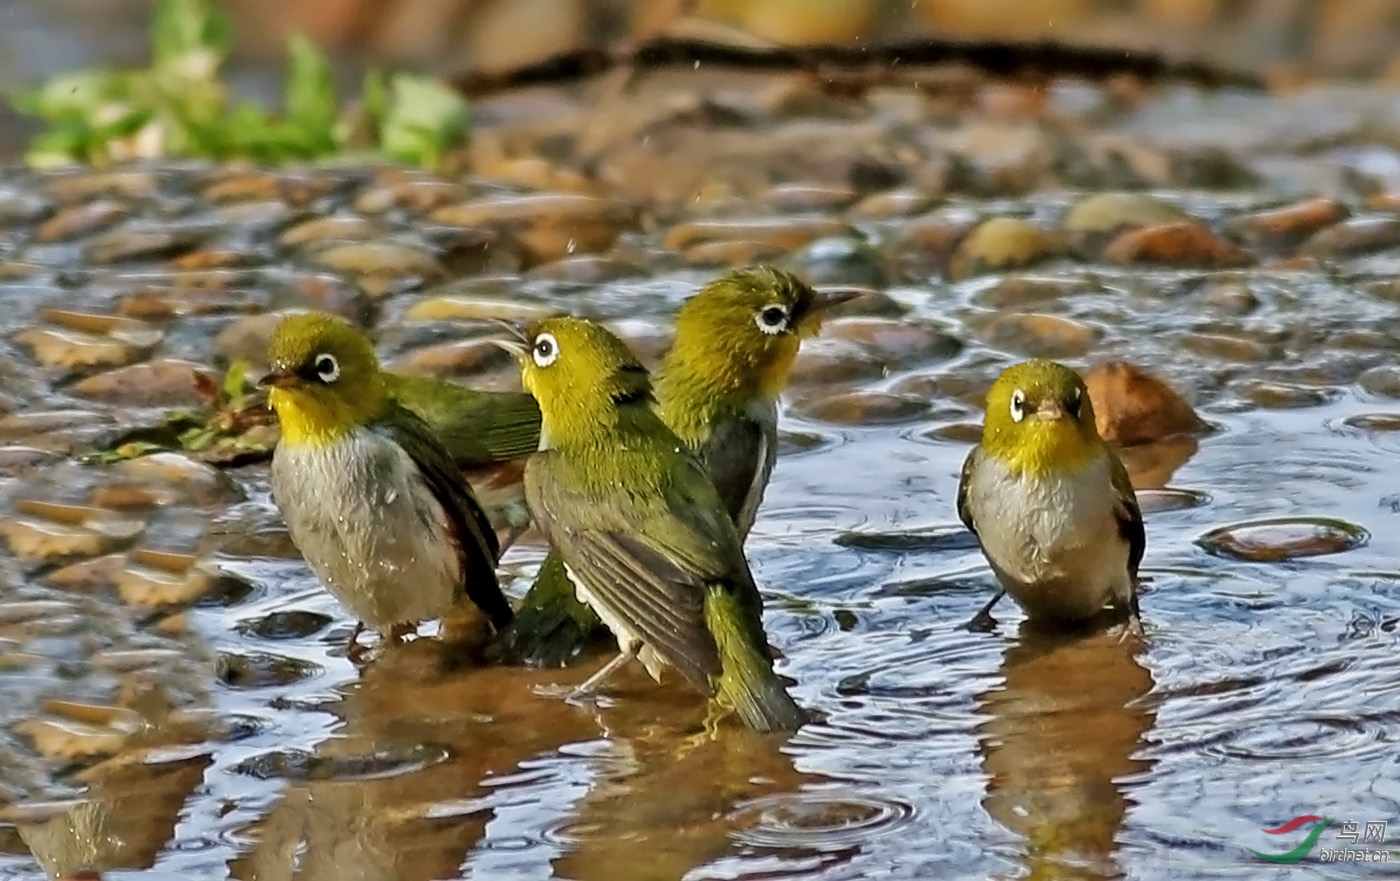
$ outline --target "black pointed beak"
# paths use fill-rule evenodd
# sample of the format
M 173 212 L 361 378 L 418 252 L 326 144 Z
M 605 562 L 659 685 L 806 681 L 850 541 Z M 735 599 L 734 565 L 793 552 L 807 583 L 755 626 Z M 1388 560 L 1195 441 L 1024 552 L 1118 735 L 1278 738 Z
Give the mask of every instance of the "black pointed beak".
M 490 321 L 501 328 L 509 335 L 510 339 L 492 338 L 488 341 L 519 359 L 525 358 L 528 354 L 531 341 L 526 328 L 523 324 L 502 319 L 494 318 Z
M 868 292 L 854 288 L 840 288 L 838 289 L 827 289 L 814 291 L 814 300 L 808 310 L 812 314 L 821 315 L 832 309 L 856 299 Z
M 295 373 L 284 369 L 275 369 L 263 375 L 257 382 L 258 386 L 264 388 L 278 387 L 283 388 L 299 384 L 301 380 Z

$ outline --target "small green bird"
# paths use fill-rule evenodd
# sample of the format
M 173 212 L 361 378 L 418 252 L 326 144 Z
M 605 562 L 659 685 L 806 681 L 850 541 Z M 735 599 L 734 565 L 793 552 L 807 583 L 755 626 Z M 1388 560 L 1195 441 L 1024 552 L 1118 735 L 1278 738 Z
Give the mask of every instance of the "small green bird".
M 793 274 L 766 265 L 730 271 L 711 282 L 684 303 L 677 316 L 675 338 L 654 379 L 661 419 L 703 463 L 743 541 L 752 527 L 777 456 L 778 399 L 787 382 L 802 340 L 818 333 L 827 310 L 857 296 L 852 290 L 815 291 Z M 548 555 L 514 620 L 501 639 L 508 653 L 517 660 L 540 666 L 564 666 L 580 656 L 587 645 L 607 633 L 596 615 L 576 598 L 556 553 Z
M 1063 624 L 1094 618 L 1108 603 L 1128 614 L 1128 632 L 1141 633 L 1137 573 L 1146 545 L 1144 522 L 1126 468 L 1097 432 L 1093 407 L 1082 378 L 1070 368 L 1047 360 L 1032 360 L 1007 368 L 989 390 L 981 442 L 969 454 L 962 468 L 957 497 L 958 517 L 975 535 L 1002 588 L 973 621 L 972 627 L 985 628 L 995 623 L 989 611 L 1005 593 L 1010 593 L 1030 619 Z
M 537 449 L 540 427 L 540 414 L 534 398 L 522 392 L 483 391 L 433 377 L 384 370 L 390 393 L 404 407 L 411 410 L 432 428 L 457 463 L 463 467 L 488 466 L 526 457 Z
M 465 595 L 486 615 L 497 632 L 508 624 L 513 614 L 494 573 L 499 552 L 496 536 L 457 466 L 427 424 L 396 401 L 368 338 L 345 321 L 323 313 L 302 313 L 283 319 L 268 345 L 271 371 L 261 379 L 282 431 L 271 465 L 272 494 L 296 546 L 331 593 L 359 619 L 348 648 L 353 658 L 360 653 L 357 637 L 366 625 L 393 639 L 413 629 L 420 620 L 443 617 Z
M 624 343 L 600 325 L 574 318 L 552 318 L 534 323 L 519 341 L 502 342 L 520 358 L 524 387 L 536 398 L 542 413 L 541 450 L 527 461 L 524 483 L 531 512 L 560 558 L 574 590 L 617 638 L 619 655 L 580 687 L 575 694 L 588 694 L 634 657 L 659 681 L 663 668 L 674 667 L 695 687 L 758 731 L 791 730 L 806 721 L 774 670 L 761 618 L 762 604 L 734 526 L 706 472 L 656 414 L 649 375 Z

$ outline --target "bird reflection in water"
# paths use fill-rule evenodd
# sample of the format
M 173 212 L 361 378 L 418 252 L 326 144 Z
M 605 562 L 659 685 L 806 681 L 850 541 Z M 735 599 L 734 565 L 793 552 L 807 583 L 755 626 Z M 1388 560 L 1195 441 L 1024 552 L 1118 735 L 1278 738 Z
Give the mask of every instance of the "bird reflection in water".
M 983 806 L 996 821 L 1024 838 L 1023 871 L 1016 877 L 1094 881 L 1123 877 L 1115 858 L 1115 840 L 1130 803 L 1124 779 L 1144 774 L 1153 763 L 1136 756 L 1157 716 L 1145 698 L 1155 684 L 1150 673 L 1135 657 L 1142 644 L 1132 637 L 1120 643 L 1116 627 L 1088 635 L 1048 634 L 1022 624 L 1018 641 L 1007 649 L 1001 669 L 1005 684 L 978 695 L 979 708 L 987 718 L 978 729 L 983 768 L 988 778 Z

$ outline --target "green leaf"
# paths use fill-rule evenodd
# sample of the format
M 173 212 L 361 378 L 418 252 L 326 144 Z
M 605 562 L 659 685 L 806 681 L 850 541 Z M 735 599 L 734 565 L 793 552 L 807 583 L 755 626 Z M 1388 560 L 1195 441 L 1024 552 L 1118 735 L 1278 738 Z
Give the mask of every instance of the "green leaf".
M 222 389 L 231 406 L 235 408 L 240 406 L 246 391 L 246 378 L 251 365 L 246 359 L 237 359 L 231 363 L 225 374 Z
M 468 118 L 466 102 L 459 93 L 439 81 L 427 77 L 400 73 L 392 77 L 390 104 L 381 129 L 381 148 L 396 159 L 425 166 L 435 164 L 443 154 L 463 142 L 467 130 Z
M 289 66 L 285 103 L 287 121 L 301 131 L 308 148 L 312 153 L 331 152 L 335 146 L 333 134 L 337 118 L 337 102 L 330 66 L 325 57 L 312 42 L 297 33 L 289 41 Z
M 153 58 L 156 66 L 171 66 L 184 67 L 193 59 L 198 59 L 201 69 L 207 67 L 212 73 L 226 56 L 231 44 L 231 26 L 228 18 L 215 0 L 161 0 L 152 22 L 151 34 Z

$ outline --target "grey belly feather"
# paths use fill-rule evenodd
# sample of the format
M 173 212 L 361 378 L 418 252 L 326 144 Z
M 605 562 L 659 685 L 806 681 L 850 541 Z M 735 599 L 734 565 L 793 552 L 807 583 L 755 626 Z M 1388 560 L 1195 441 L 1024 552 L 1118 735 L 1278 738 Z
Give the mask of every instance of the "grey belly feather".
M 296 546 L 330 592 L 364 624 L 382 631 L 393 625 L 440 617 L 451 607 L 462 587 L 461 565 L 445 513 L 406 452 L 382 433 L 369 428 L 357 430 L 343 441 L 322 447 L 277 445 L 271 468 L 273 494 Z

